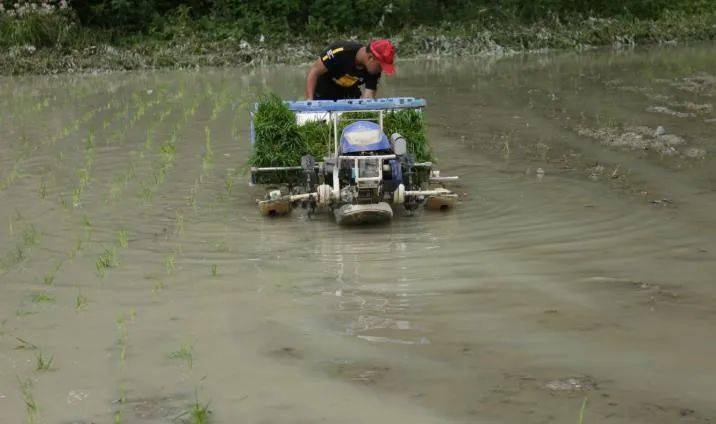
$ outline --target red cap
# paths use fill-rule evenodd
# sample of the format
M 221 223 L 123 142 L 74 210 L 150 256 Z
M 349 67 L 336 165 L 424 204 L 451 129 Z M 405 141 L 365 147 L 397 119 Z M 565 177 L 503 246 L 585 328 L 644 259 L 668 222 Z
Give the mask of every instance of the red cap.
M 370 51 L 380 64 L 382 71 L 389 75 L 394 74 L 395 70 L 393 63 L 395 55 L 395 48 L 389 40 L 385 39 L 380 39 L 371 42 L 369 46 Z

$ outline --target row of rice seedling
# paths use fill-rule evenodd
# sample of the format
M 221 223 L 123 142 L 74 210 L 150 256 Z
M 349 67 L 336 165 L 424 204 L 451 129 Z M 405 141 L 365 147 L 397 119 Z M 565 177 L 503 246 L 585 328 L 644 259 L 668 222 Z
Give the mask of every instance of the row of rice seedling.
M 258 104 L 254 117 L 255 144 L 249 162 L 252 166 L 294 166 L 300 163 L 301 156 L 308 154 L 321 158 L 326 154 L 331 139 L 330 126 L 322 122 L 313 122 L 302 125 L 296 123 L 295 114 L 289 110 L 281 98 L 273 94 L 262 96 Z M 389 135 L 397 132 L 404 136 L 408 142 L 408 150 L 419 162 L 435 160 L 427 140 L 424 117 L 421 111 L 410 109 L 390 111 L 384 115 L 384 131 Z
M 77 179 L 76 191 L 83 194 L 92 183 L 96 160 L 97 142 L 100 138 L 99 134 L 106 131 L 101 131 L 95 134 L 91 134 L 84 140 L 82 162 L 76 170 Z M 104 248 L 97 258 L 96 265 L 99 274 L 105 273 L 119 264 L 119 252 L 129 247 L 129 231 L 121 228 L 116 234 L 116 241 L 110 248 Z M 173 161 L 174 150 L 170 147 L 176 142 L 176 131 L 168 137 L 167 141 L 159 146 L 155 143 L 150 143 L 150 147 L 158 147 L 159 163 L 161 167 L 168 168 Z M 118 319 L 118 329 L 119 335 L 117 339 L 118 355 L 120 367 L 126 367 L 126 361 L 129 344 L 128 331 L 121 332 L 122 322 Z M 45 371 L 57 368 L 54 356 L 49 352 L 38 351 L 35 364 L 38 371 Z M 28 410 L 28 420 L 40 420 L 39 410 L 33 396 L 31 384 L 24 393 Z M 78 239 L 77 247 L 69 254 L 68 258 L 77 253 L 82 247 L 83 240 L 89 241 L 94 230 L 90 220 L 85 215 L 83 228 L 85 236 Z M 45 290 L 33 294 L 30 298 L 34 305 L 41 305 L 55 302 L 55 295 Z M 64 260 L 55 261 L 55 266 L 45 276 L 43 283 L 52 286 Z M 87 309 L 88 299 L 82 293 L 78 292 L 73 305 L 74 309 L 79 312 Z M 39 232 L 27 230 L 23 232 L 23 241 L 33 246 L 38 242 Z M 47 179 L 40 183 L 40 197 L 47 197 Z M 170 114 L 165 110 L 159 115 L 159 122 L 166 121 Z M 125 399 L 123 384 L 120 388 L 120 398 Z M 110 125 L 105 125 L 101 130 L 106 130 Z M 114 416 L 121 419 L 121 414 Z M 138 119 L 132 123 L 139 123 Z M 175 129 L 180 130 L 178 124 Z M 129 123 L 132 121 L 123 121 Z

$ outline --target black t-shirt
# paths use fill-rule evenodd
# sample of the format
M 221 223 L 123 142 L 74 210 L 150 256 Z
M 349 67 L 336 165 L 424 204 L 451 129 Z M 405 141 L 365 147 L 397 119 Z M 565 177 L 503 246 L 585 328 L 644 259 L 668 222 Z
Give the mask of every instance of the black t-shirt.
M 322 53 L 321 58 L 322 62 L 328 70 L 327 74 L 322 75 L 321 78 L 330 80 L 332 83 L 344 89 L 356 88 L 360 85 L 365 84 L 365 89 L 376 90 L 380 74 L 369 74 L 365 68 L 358 68 L 355 61 L 357 52 L 364 45 L 359 43 L 347 41 L 340 41 L 331 45 Z

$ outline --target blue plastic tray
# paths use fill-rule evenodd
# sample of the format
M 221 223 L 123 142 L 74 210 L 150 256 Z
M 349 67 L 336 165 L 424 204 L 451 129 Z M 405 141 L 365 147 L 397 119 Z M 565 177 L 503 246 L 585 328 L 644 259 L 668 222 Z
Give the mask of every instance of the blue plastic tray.
M 285 103 L 291 111 L 298 112 L 344 111 L 393 109 L 414 108 L 426 107 L 426 100 L 410 97 L 397 97 L 395 98 L 363 99 L 349 99 L 333 101 L 329 100 L 297 101 L 286 101 Z M 256 104 L 253 110 L 256 110 Z

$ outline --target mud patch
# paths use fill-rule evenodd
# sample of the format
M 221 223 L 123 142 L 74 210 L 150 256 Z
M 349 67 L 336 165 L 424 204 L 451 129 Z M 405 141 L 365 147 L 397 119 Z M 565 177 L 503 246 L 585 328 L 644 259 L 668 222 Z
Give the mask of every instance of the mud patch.
M 716 76 L 706 73 L 700 73 L 689 77 L 685 77 L 677 81 L 671 83 L 672 86 L 681 90 L 696 94 L 702 95 L 710 97 L 716 95 Z
M 610 147 L 619 148 L 625 148 L 631 150 L 647 150 L 654 151 L 662 155 L 669 156 L 682 155 L 691 158 L 698 157 L 703 158 L 706 152 L 691 152 L 692 156 L 680 152 L 676 147 L 685 145 L 687 141 L 683 138 L 673 134 L 668 134 L 661 126 L 655 129 L 645 126 L 635 126 L 622 128 L 610 127 L 595 129 L 583 127 L 576 127 L 577 134 L 597 140 L 602 144 Z
M 370 364 L 358 362 L 337 360 L 329 363 L 326 370 L 330 375 L 351 382 L 370 385 L 377 384 L 387 378 L 391 371 L 391 367 L 374 364 Z
M 182 394 L 173 396 L 161 396 L 141 398 L 129 398 L 122 403 L 125 413 L 131 413 L 136 419 L 141 420 L 175 419 L 183 413 L 186 409 L 186 404 L 189 398 L 188 396 Z
M 579 377 L 569 377 L 560 379 L 550 380 L 542 384 L 542 388 L 554 393 L 570 393 L 591 391 L 597 389 L 597 384 L 593 378 L 589 376 L 581 376 Z
M 667 107 L 661 106 L 651 106 L 646 109 L 647 112 L 658 113 L 664 114 L 679 118 L 691 118 L 696 117 L 696 114 L 691 112 L 681 112 L 673 110 Z

